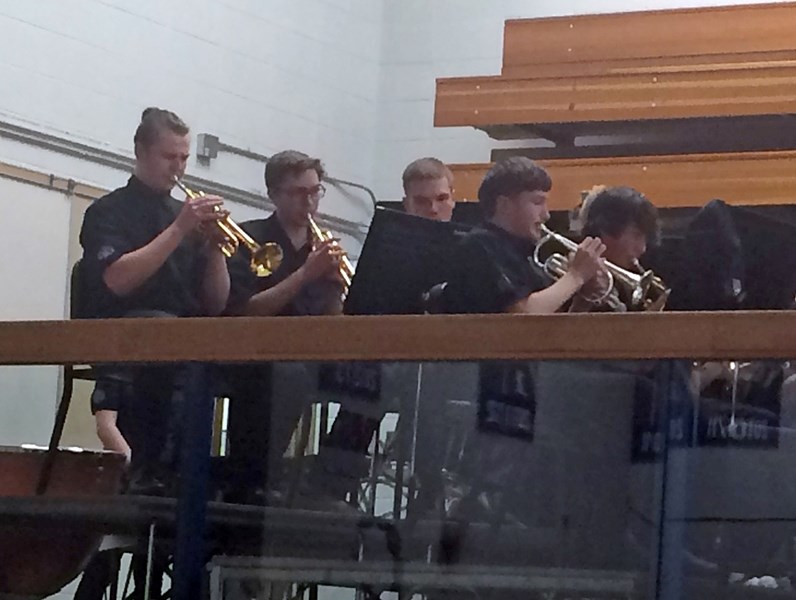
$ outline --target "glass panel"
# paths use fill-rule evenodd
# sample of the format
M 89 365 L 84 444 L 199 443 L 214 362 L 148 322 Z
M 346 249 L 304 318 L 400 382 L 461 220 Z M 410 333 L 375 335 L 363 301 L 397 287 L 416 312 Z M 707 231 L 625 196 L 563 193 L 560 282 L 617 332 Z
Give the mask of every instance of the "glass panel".
M 300 593 L 319 598 L 388 597 L 699 598 L 788 594 L 796 533 L 793 522 L 796 488 L 787 474 L 794 461 L 793 368 L 782 362 L 695 363 L 688 361 L 506 361 L 474 363 L 283 363 L 223 365 L 99 366 L 93 408 L 113 412 L 133 451 L 130 466 L 122 455 L 99 451 L 98 424 L 106 445 L 113 445 L 106 423 L 91 416 L 85 382 L 73 385 L 73 403 L 59 452 L 50 463 L 45 450 L 62 377 L 55 367 L 0 367 L 3 416 L 0 462 L 0 593 L 44 597 L 61 589 L 72 595 L 86 559 L 94 556 L 82 583 L 124 581 L 131 562 L 135 565 L 131 586 L 146 586 L 147 547 L 152 533 L 152 587 L 170 588 L 172 567 L 176 585 L 188 590 L 204 581 L 211 598 L 288 598 Z
M 763 595 L 791 596 L 796 488 L 788 474 L 796 458 L 793 434 L 793 371 L 789 363 L 771 361 L 695 363 L 692 369 L 692 386 L 696 400 L 686 445 L 671 445 L 664 458 L 665 480 L 662 544 L 661 591 L 667 597 L 699 598 L 704 597 L 759 597 Z

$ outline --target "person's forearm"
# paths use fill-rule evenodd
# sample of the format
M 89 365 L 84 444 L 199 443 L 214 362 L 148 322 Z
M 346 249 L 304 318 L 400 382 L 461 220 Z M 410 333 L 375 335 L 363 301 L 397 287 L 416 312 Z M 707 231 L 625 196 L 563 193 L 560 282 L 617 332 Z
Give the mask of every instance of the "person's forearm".
M 103 275 L 103 280 L 112 293 L 122 297 L 133 293 L 160 269 L 184 238 L 185 234 L 173 223 L 145 246 L 122 256 L 106 268 Z
M 555 313 L 582 287 L 583 282 L 571 273 L 566 273 L 549 287 L 533 293 L 511 306 L 508 312 L 535 314 L 542 314 Z
M 250 316 L 271 316 L 279 314 L 300 292 L 305 284 L 305 272 L 303 266 L 290 275 L 276 286 L 258 293 L 251 297 L 245 306 L 244 313 Z
M 101 425 L 97 427 L 97 433 L 99 438 L 103 445 L 104 449 L 116 452 L 125 455 L 129 459 L 131 452 L 129 445 L 117 427 L 111 427 Z
M 214 316 L 221 314 L 226 307 L 227 302 L 229 298 L 230 286 L 230 279 L 225 256 L 218 249 L 210 248 L 202 284 L 202 303 L 204 310 L 207 315 Z

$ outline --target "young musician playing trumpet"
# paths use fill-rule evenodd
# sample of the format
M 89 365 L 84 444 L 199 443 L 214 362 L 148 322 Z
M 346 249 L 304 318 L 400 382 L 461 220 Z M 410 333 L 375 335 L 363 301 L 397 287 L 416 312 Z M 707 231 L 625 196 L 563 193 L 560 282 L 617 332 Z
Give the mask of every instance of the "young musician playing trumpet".
M 213 224 L 227 213 L 220 209 L 223 199 L 212 195 L 180 202 L 170 196 L 175 179 L 183 176 L 189 155 L 189 128 L 175 113 L 157 108 L 146 108 L 134 136 L 135 169 L 127 184 L 94 202 L 85 213 L 79 239 L 84 251 L 76 278 L 81 316 L 96 318 L 141 317 L 184 317 L 220 314 L 226 304 L 229 292 L 229 277 L 225 258 L 218 248 Z M 91 401 L 99 435 L 106 448 L 125 454 L 131 462 L 128 493 L 159 495 L 169 493 L 178 457 L 177 436 L 184 372 L 179 366 L 150 367 L 95 365 L 96 382 Z M 107 555 L 99 555 L 91 564 L 74 597 L 89 600 L 102 598 L 110 575 Z M 136 585 L 143 591 L 143 568 L 146 563 L 134 558 Z M 158 558 L 153 575 L 153 587 L 158 590 L 163 571 L 162 558 Z
M 482 227 L 468 234 L 460 245 L 445 291 L 446 313 L 552 313 L 557 311 L 603 268 L 602 256 L 606 246 L 598 238 L 586 237 L 569 260 L 566 273 L 553 283 L 533 264 L 532 258 L 535 244 L 542 236 L 542 227 L 549 218 L 547 195 L 552 186 L 551 178 L 545 169 L 528 158 L 512 157 L 494 164 L 481 183 L 478 194 L 486 219 Z
M 541 314 L 557 312 L 604 268 L 602 258 L 605 246 L 598 238 L 586 237 L 570 257 L 565 271 L 553 283 L 533 261 L 536 244 L 542 236 L 544 223 L 548 220 L 547 195 L 552 186 L 551 178 L 543 167 L 525 157 L 511 157 L 493 165 L 480 185 L 478 197 L 485 216 L 483 226 L 467 234 L 459 244 L 444 291 L 444 306 L 447 313 L 522 313 Z M 501 361 L 479 363 L 478 435 L 469 435 L 465 458 L 469 466 L 461 474 L 466 490 L 462 500 L 451 508 L 452 514 L 468 519 L 484 514 L 497 519 L 504 511 L 503 495 L 516 478 L 517 458 L 516 440 L 532 439 L 535 405 L 532 368 L 528 361 Z
M 230 298 L 230 309 L 232 313 L 254 316 L 285 316 L 319 314 L 339 314 L 342 310 L 340 299 L 342 284 L 339 273 L 341 253 L 334 239 L 315 242 L 310 227 L 310 219 L 315 217 L 320 201 L 326 193 L 321 181 L 325 172 L 320 160 L 297 151 L 288 150 L 272 155 L 265 168 L 265 182 L 269 197 L 275 206 L 275 211 L 269 218 L 242 222 L 241 227 L 258 243 L 274 242 L 282 248 L 283 255 L 281 265 L 269 277 L 259 278 L 252 273 L 244 255 L 230 263 L 232 286 Z
M 216 244 L 211 225 L 226 214 L 221 208 L 222 199 L 214 195 L 179 202 L 170 196 L 175 179 L 183 176 L 189 155 L 189 128 L 178 116 L 167 110 L 147 108 L 134 136 L 136 161 L 134 174 L 126 185 L 97 200 L 86 211 L 79 239 L 84 250 L 79 272 L 82 312 L 93 318 L 190 316 L 217 315 L 225 308 L 229 292 L 229 277 L 226 260 Z M 126 415 L 128 431 L 123 432 L 131 446 L 132 486 L 142 491 L 162 491 L 166 482 L 162 480 L 174 466 L 175 448 L 169 441 L 168 423 L 176 417 L 171 410 L 171 395 L 179 391 L 179 369 L 165 367 L 117 368 L 97 366 L 94 409 L 101 421 L 106 404 L 113 412 L 128 403 L 130 414 Z
M 277 243 L 282 249 L 281 263 L 269 276 L 259 277 L 250 270 L 248 253 L 238 252 L 230 262 L 231 289 L 228 313 L 235 315 L 268 316 L 332 315 L 342 313 L 342 295 L 345 285 L 341 272 L 342 252 L 334 238 L 315 239 L 311 225 L 325 192 L 322 182 L 325 172 L 320 160 L 294 150 L 286 150 L 273 155 L 266 164 L 264 176 L 268 195 L 275 206 L 275 212 L 268 218 L 240 223 L 241 228 L 259 244 Z M 271 401 L 272 373 L 270 364 L 227 366 L 226 375 L 232 398 L 229 419 L 230 456 L 241 478 L 234 482 L 229 500 L 262 503 L 278 503 L 282 500 L 274 493 L 266 495 L 267 480 L 275 476 L 306 403 L 304 397 L 288 403 Z
M 595 186 L 584 199 L 577 217 L 581 227 L 581 235 L 599 238 L 605 246 L 603 257 L 606 261 L 634 274 L 640 274 L 644 272 L 639 262 L 649 246 L 658 244 L 660 236 L 660 226 L 657 209 L 643 194 L 630 187 L 615 187 Z M 573 300 L 572 311 L 587 311 L 602 310 L 602 306 L 595 306 L 584 299 L 584 295 L 579 295 Z M 615 281 L 619 304 L 634 309 L 632 300 L 628 297 L 628 289 Z M 658 293 L 669 294 L 664 290 L 659 290 Z

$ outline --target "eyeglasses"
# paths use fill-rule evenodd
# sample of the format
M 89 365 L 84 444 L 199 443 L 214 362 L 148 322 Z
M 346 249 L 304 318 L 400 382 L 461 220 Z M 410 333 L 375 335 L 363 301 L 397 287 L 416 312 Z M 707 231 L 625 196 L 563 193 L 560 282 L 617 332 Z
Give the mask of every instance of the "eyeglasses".
M 281 188 L 282 193 L 295 200 L 308 198 L 314 201 L 320 200 L 326 194 L 326 188 L 321 184 L 313 187 L 301 187 Z

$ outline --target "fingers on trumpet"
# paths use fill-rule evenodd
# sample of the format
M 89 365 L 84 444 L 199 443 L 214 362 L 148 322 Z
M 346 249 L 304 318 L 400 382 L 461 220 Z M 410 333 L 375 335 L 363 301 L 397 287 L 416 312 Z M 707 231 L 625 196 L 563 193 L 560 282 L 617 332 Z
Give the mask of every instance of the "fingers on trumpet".
M 602 256 L 605 251 L 605 246 L 599 238 L 586 237 L 571 254 L 569 260 L 568 270 L 572 272 L 586 282 L 594 278 L 598 272 L 606 270 L 606 266 Z
M 215 196 L 206 196 L 204 197 L 188 198 L 183 204 L 180 212 L 177 217 L 176 222 L 183 231 L 187 232 L 199 229 L 203 224 L 216 222 L 228 213 L 222 208 L 223 200 Z
M 196 211 L 202 216 L 203 220 L 210 221 L 219 219 L 229 213 L 223 207 L 223 198 L 213 195 L 209 196 L 203 196 L 192 199 L 187 199 L 186 204 Z
M 230 235 L 222 229 L 217 226 L 217 223 L 224 217 L 220 216 L 216 219 L 207 221 L 200 224 L 197 229 L 200 234 L 210 241 L 219 244 L 221 244 L 229 242 Z
M 338 251 L 335 251 L 331 240 L 326 240 L 317 244 L 316 245 L 306 260 L 304 267 L 305 274 L 309 280 L 331 277 L 335 272 L 339 272 L 340 258 Z
M 224 225 L 230 214 L 228 210 L 223 207 L 223 199 L 217 196 L 203 196 L 195 200 L 188 200 L 188 202 L 193 204 L 203 202 L 196 207 L 201 215 L 201 220 L 197 228 L 200 234 L 210 241 L 219 245 L 234 244 L 234 237 Z
M 313 240 L 312 244 L 313 250 L 317 250 L 322 248 L 339 249 L 340 247 L 339 242 L 339 238 L 325 238 L 321 240 L 317 239 Z
M 611 291 L 612 281 L 611 275 L 606 267 L 596 271 L 595 275 L 582 286 L 581 291 L 584 295 L 598 297 L 605 296 Z
M 190 189 L 177 178 L 175 176 L 174 180 L 175 184 L 185 193 L 186 197 L 178 218 L 193 225 L 193 228 L 197 228 L 203 223 L 225 219 L 230 214 L 227 210 L 223 208 L 223 198 L 217 195 L 207 195 L 203 192 Z

